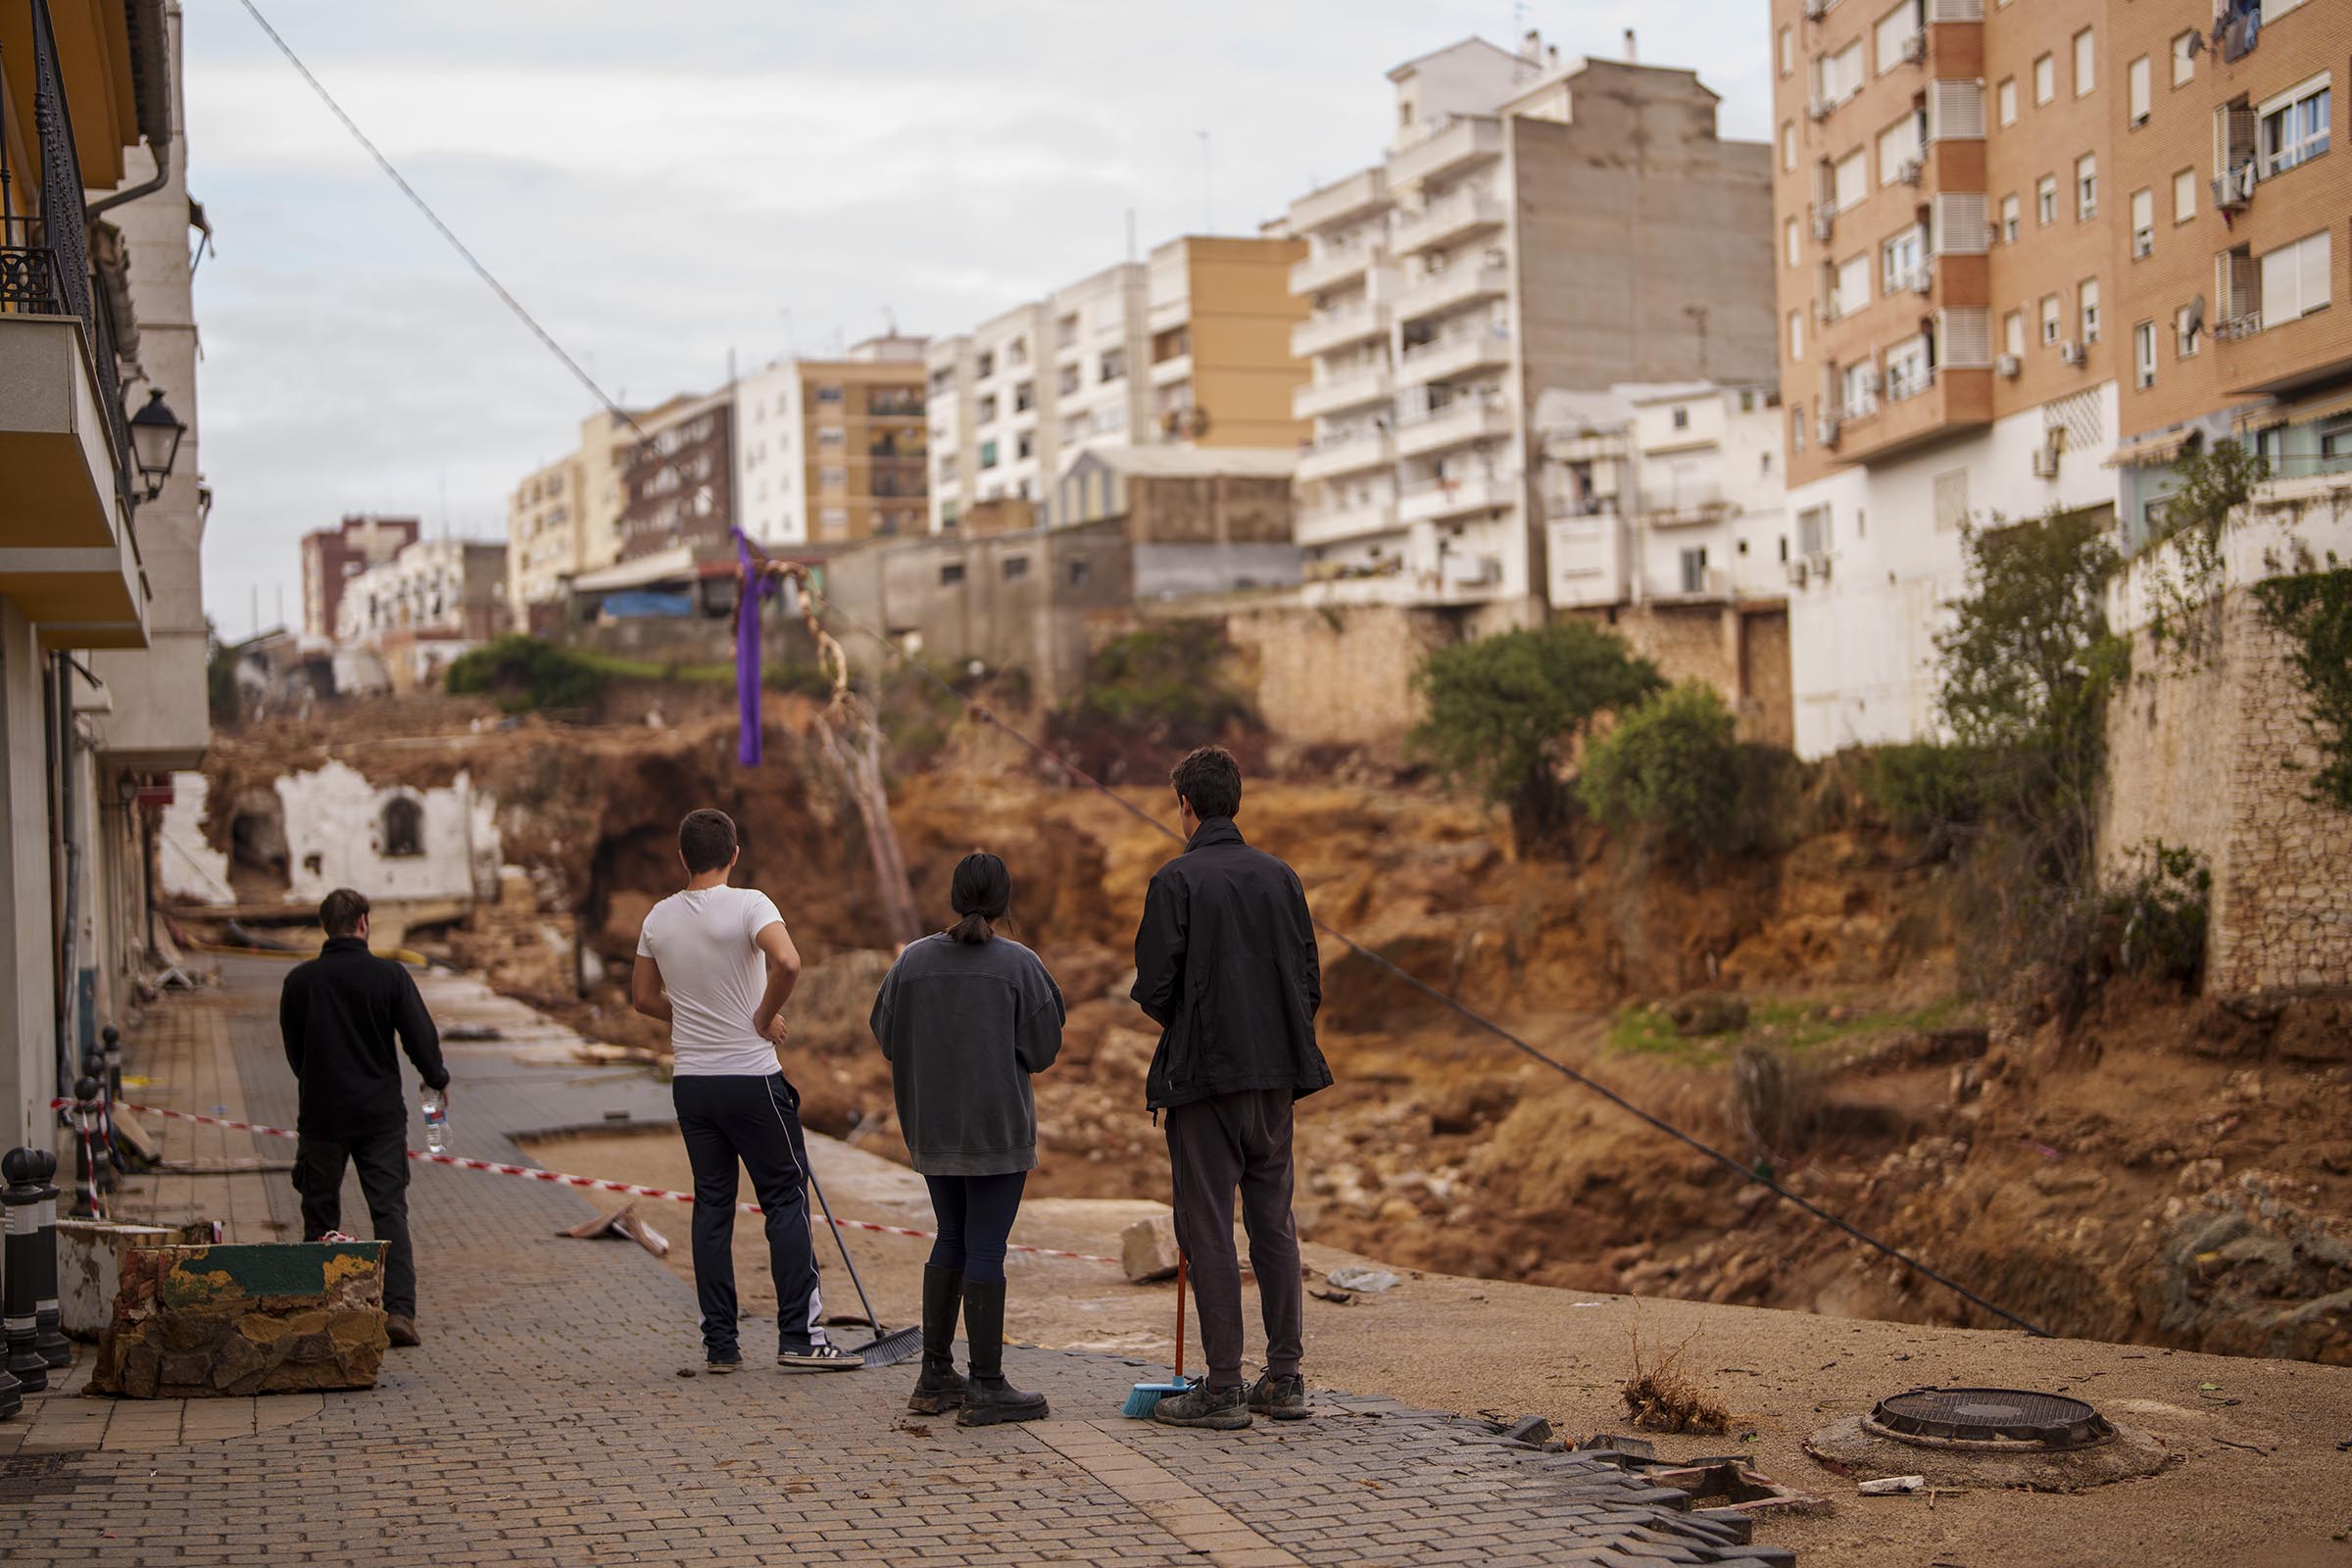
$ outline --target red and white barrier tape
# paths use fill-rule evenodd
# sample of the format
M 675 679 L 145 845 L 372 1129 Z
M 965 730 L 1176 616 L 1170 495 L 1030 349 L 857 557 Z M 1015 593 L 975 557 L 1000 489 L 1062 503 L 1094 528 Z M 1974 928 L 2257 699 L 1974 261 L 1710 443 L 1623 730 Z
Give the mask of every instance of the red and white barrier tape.
M 411 1149 L 405 1152 L 412 1160 L 586 1189 L 689 1203 L 693 1203 L 693 1195 L 664 1189 Z M 122 1108 L 141 1114 L 288 1139 L 299 1137 L 295 1131 L 263 1124 L 123 1102 Z M 837 1227 L 928 1241 L 937 1240 L 933 1233 L 867 1221 L 838 1218 L 831 1221 Z M 1043 1256 L 1102 1263 L 1116 1263 L 1120 1260 L 1107 1256 L 1009 1243 L 1007 1250 Z M 734 1205 L 739 1213 L 763 1214 L 760 1206 L 747 1202 Z M 75 1108 L 76 1102 L 61 1099 L 51 1101 L 51 1109 Z

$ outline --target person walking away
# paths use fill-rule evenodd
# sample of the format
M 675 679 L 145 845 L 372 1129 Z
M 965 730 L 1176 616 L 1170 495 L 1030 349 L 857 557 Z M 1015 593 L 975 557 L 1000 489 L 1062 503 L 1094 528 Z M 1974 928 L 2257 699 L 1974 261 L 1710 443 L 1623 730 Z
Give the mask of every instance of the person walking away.
M 885 977 L 871 1013 L 871 1030 L 892 1069 L 896 1107 L 912 1165 L 929 1186 L 938 1237 L 923 1275 L 923 1364 L 907 1408 L 930 1415 L 956 1409 L 961 1426 L 1040 1419 L 1049 1414 L 1046 1396 L 1017 1390 L 1002 1370 L 1006 1247 L 1029 1171 L 1037 1166 L 1036 1113 L 1030 1078 L 1050 1067 L 1060 1051 L 1064 998 L 1035 953 L 995 930 L 1006 917 L 1012 891 L 1010 875 L 998 856 L 976 852 L 957 864 L 952 882 L 953 928 L 908 945 Z M 969 1381 L 954 1370 L 953 1343 L 960 1304 L 968 1343 Z
M 1147 1075 L 1147 1107 L 1165 1114 L 1178 1243 L 1187 1257 L 1208 1371 L 1205 1383 L 1157 1402 L 1153 1418 L 1169 1425 L 1228 1430 L 1249 1427 L 1254 1413 L 1298 1420 L 1310 1413 L 1303 1380 L 1301 1276 L 1293 1208 L 1293 1102 L 1333 1083 L 1314 1034 L 1321 994 L 1318 948 L 1301 882 L 1286 863 L 1248 845 L 1235 822 L 1242 797 L 1241 769 L 1229 751 L 1211 745 L 1189 753 L 1170 774 L 1188 846 L 1152 876 L 1135 942 L 1137 977 L 1131 996 L 1163 1031 Z M 1246 1390 L 1242 1381 L 1243 1325 L 1239 1266 L 1231 1228 L 1238 1185 L 1267 1341 L 1264 1375 Z
M 416 1282 L 408 1213 L 407 1110 L 396 1047 L 405 1050 L 424 1085 L 447 1096 L 450 1082 L 435 1025 L 407 967 L 368 951 L 370 901 L 354 889 L 330 891 L 318 908 L 325 940 L 318 956 L 292 968 L 281 989 L 280 1027 L 285 1055 L 298 1081 L 297 1146 L 292 1181 L 300 1197 L 305 1240 L 316 1241 L 340 1229 L 342 1185 L 347 1160 L 357 1171 L 375 1239 L 385 1243 L 383 1299 L 390 1345 L 416 1348 Z
M 692 1254 L 708 1371 L 728 1374 L 742 1367 L 732 1249 L 740 1162 L 750 1175 L 761 1208 L 778 1306 L 778 1365 L 795 1372 L 852 1371 L 863 1360 L 828 1343 L 821 1325 L 821 1299 L 808 1207 L 806 1144 L 798 1115 L 800 1097 L 781 1069 L 776 1048 L 787 1036 L 780 1012 L 798 981 L 801 960 L 774 903 L 761 891 L 727 885 L 741 855 L 736 823 L 722 811 L 702 808 L 683 818 L 677 835 L 686 887 L 657 904 L 643 921 L 630 985 L 634 1010 L 669 1024 L 673 1055 L 673 1102 L 693 1172 Z

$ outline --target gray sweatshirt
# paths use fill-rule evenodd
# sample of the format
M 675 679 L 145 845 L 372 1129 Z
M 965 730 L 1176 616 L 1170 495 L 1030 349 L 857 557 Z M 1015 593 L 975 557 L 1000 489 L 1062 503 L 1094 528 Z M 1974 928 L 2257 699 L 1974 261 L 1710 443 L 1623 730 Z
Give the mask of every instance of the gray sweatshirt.
M 892 1069 L 900 1126 L 916 1172 L 939 1176 L 980 1176 L 1032 1170 L 1036 1165 L 1036 1116 L 1029 1076 L 1050 1066 L 1059 1052 L 1064 1014 L 1063 996 L 1034 952 L 1003 935 L 981 944 L 963 944 L 940 933 L 909 944 L 886 976 L 871 1013 L 871 1030 Z

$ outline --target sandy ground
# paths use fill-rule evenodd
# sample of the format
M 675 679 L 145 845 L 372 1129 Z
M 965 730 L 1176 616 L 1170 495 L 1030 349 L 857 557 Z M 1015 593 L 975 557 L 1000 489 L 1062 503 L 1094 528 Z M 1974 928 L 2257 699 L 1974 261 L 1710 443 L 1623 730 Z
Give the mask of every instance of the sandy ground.
M 1814 1563 L 1876 1565 L 2114 1564 L 2352 1564 L 2352 1370 L 1679 1301 L 1612 1297 L 1410 1272 L 1395 1290 L 1343 1304 L 1307 1299 L 1308 1375 L 1315 1386 L 1381 1394 L 1458 1413 L 1544 1414 L 1567 1437 L 1628 1430 L 1616 1390 L 1630 1370 L 1633 1334 L 1649 1347 L 1690 1342 L 1683 1360 L 1736 1414 L 1729 1436 L 1657 1439 L 1666 1457 L 1745 1451 L 1762 1472 L 1830 1500 L 1825 1516 L 1775 1521 L 1762 1536 Z M 1807 1435 L 1890 1394 L 1921 1385 L 2020 1387 L 2071 1393 L 2163 1442 L 2179 1458 L 2165 1474 L 2071 1495 L 1985 1491 L 1923 1497 L 1865 1498 L 1804 1455 Z M 1172 1352 L 1173 1287 L 1128 1285 L 1115 1266 L 1016 1255 L 1009 1269 L 1008 1333 L 1025 1342 L 1167 1359 Z M 900 1166 L 830 1140 L 812 1139 L 812 1159 L 839 1215 L 928 1229 L 929 1211 L 920 1179 Z M 689 1185 L 684 1152 L 671 1134 L 624 1133 L 544 1139 L 533 1152 L 557 1168 L 676 1189 Z M 1156 1204 L 1061 1199 L 1025 1206 L 1015 1241 L 1115 1255 L 1120 1228 Z M 888 1326 L 914 1320 L 926 1243 L 851 1231 L 848 1244 Z M 750 1310 L 773 1312 L 762 1245 L 749 1217 L 737 1230 L 738 1276 Z M 639 1200 L 641 1212 L 674 1241 L 669 1265 L 689 1278 L 686 1206 Z M 826 1277 L 829 1311 L 856 1308 L 835 1253 Z M 1316 1273 L 1361 1258 L 1310 1244 L 1305 1259 Z M 681 1320 L 672 1338 L 682 1365 L 698 1352 L 693 1324 Z M 610 1208 L 629 1200 L 614 1195 L 589 1195 Z

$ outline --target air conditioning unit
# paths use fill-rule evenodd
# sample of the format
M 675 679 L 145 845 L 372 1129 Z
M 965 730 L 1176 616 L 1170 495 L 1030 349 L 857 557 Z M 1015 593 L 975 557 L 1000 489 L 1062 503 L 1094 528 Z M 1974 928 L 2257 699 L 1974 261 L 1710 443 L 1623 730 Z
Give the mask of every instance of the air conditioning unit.
M 1902 54 L 1905 61 L 1913 63 L 1924 62 L 1927 52 L 1927 36 L 1924 31 L 1916 31 L 1908 36 L 1903 43 Z
M 1831 577 L 1831 560 L 1827 551 L 1807 554 L 1802 561 L 1802 566 L 1810 580 L 1825 582 Z
M 1840 422 L 1839 417 L 1832 413 L 1819 416 L 1816 432 L 1818 444 L 1828 448 L 1835 448 L 1839 440 Z
M 2083 346 L 2076 340 L 2062 340 L 2058 346 L 2059 357 L 2062 364 L 2072 367 L 2082 367 L 2085 358 Z
M 2144 259 L 2153 254 L 2153 231 L 2143 229 L 2135 232 L 2132 241 L 2132 259 Z
M 1804 0 L 1803 14 L 1807 20 L 1817 21 L 1825 17 L 1831 6 L 1832 0 Z
M 1931 265 L 1923 263 L 1911 269 L 1905 280 L 1912 291 L 1924 295 L 1929 294 L 1932 290 L 1934 278 L 1934 270 Z
M 1812 215 L 1812 225 L 1814 237 L 1818 241 L 1827 243 L 1832 237 L 1834 227 L 1835 210 L 1826 206 L 1815 208 Z
M 1808 577 L 1807 564 L 1802 559 L 1790 560 L 1787 564 L 1787 580 L 1791 587 L 1800 589 L 1807 585 Z
M 2015 378 L 2022 372 L 2022 361 L 2019 356 L 2012 354 L 2001 354 L 1995 361 L 1996 373 L 2005 378 Z
M 1810 97 L 1808 103 L 1808 115 L 1814 121 L 1826 120 L 1837 108 L 1837 101 L 1826 95 L 1817 94 Z
M 2249 203 L 2259 179 L 2259 165 L 2250 161 L 2226 172 L 2211 182 L 2215 208 L 2225 211 L 2235 210 Z
M 1897 176 L 1902 183 L 1919 186 L 1924 176 L 1924 161 L 1916 156 L 1905 160 L 1898 166 Z
M 2035 477 L 2045 479 L 2058 478 L 2060 463 L 2060 453 L 2055 445 L 2045 443 L 2034 450 L 2032 463 L 2033 472 Z

